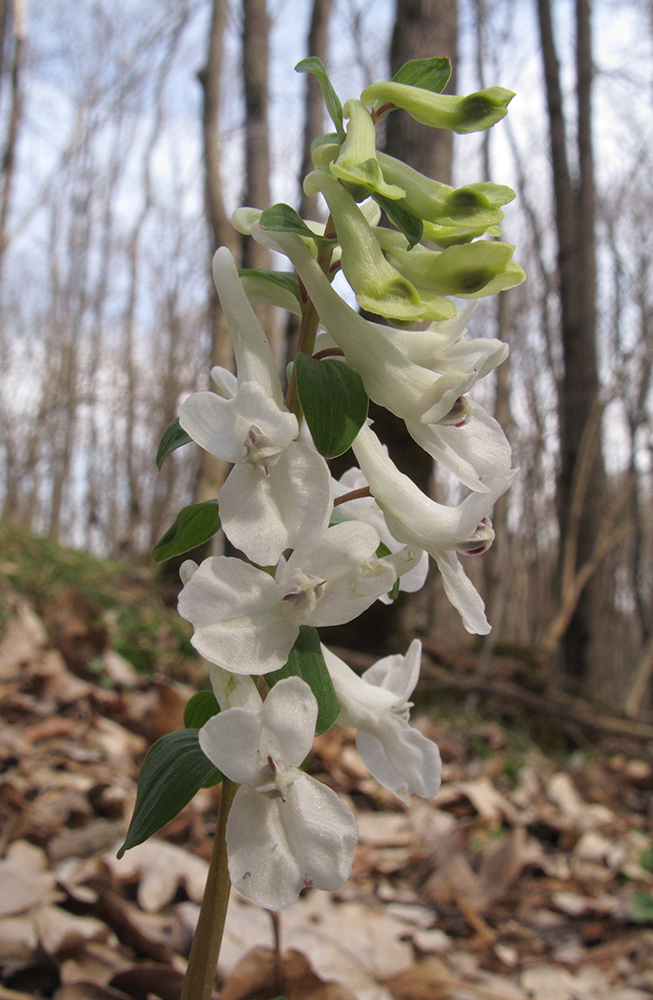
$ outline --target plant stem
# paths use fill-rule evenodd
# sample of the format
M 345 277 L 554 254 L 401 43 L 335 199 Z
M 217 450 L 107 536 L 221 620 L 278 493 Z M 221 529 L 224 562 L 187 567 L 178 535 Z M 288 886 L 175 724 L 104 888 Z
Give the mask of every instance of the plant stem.
M 230 808 L 239 785 L 224 777 L 223 781 L 218 816 L 211 860 L 198 922 L 192 945 L 180 1000 L 211 1000 L 222 939 L 231 885 L 228 870 L 225 831 Z
M 307 299 L 303 306 L 297 351 L 312 356 L 319 323 L 319 316 L 311 300 Z M 296 377 L 296 368 L 294 364 L 285 401 L 286 406 L 297 418 L 301 422 L 302 414 L 297 392 Z M 321 245 L 318 250 L 317 260 L 324 272 L 331 281 L 333 276 L 329 276 L 329 271 L 333 249 L 331 245 Z M 331 215 L 329 215 L 325 228 L 324 236 L 334 238 L 336 234 Z

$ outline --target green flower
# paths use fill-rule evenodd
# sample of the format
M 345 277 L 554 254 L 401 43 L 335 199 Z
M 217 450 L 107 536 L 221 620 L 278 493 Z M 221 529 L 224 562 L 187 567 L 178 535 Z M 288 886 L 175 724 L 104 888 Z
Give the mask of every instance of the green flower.
M 400 186 L 386 183 L 377 158 L 375 126 L 369 111 L 359 100 L 347 100 L 343 112 L 349 119 L 346 138 L 341 147 L 338 157 L 329 167 L 330 173 L 347 184 L 355 185 L 360 191 L 351 192 L 358 201 L 375 192 L 393 200 L 404 197 L 405 191 Z
M 355 293 L 360 306 L 371 313 L 402 322 L 448 319 L 456 315 L 456 309 L 453 303 L 428 289 L 418 292 L 412 283 L 386 260 L 376 237 L 377 230 L 373 229 L 341 183 L 323 171 L 313 171 L 305 180 L 304 189 L 309 196 L 320 191 L 326 199 L 336 230 L 342 252 L 341 265 L 346 278 Z
M 441 252 L 431 250 L 419 245 L 410 250 L 401 234 L 379 230 L 379 240 L 385 251 L 389 262 L 414 285 L 420 294 L 426 289 L 431 293 L 467 298 L 483 297 L 521 283 L 525 277 L 522 267 L 510 261 L 515 248 L 512 244 L 484 240 L 451 247 Z
M 438 128 L 445 128 L 461 134 L 487 129 L 506 116 L 508 104 L 515 93 L 499 87 L 488 88 L 464 97 L 438 94 L 422 88 L 391 81 L 372 84 L 361 93 L 361 101 L 368 106 L 374 105 L 378 108 L 388 103 L 405 110 L 416 120 L 423 124 Z

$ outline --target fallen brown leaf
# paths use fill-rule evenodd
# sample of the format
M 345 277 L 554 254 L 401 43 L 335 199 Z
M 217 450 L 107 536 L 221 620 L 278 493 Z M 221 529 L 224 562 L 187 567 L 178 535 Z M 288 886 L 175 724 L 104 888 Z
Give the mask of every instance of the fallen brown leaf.
M 269 949 L 255 948 L 245 956 L 222 986 L 220 994 L 222 1000 L 271 1000 L 281 994 L 288 1000 L 356 1000 L 356 996 L 340 984 L 322 980 L 312 971 L 309 960 L 302 954 L 296 951 L 285 952 L 278 957 Z

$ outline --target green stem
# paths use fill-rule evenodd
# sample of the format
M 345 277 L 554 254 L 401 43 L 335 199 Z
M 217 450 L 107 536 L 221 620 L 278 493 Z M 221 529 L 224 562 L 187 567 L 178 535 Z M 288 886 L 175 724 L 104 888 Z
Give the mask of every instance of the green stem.
M 319 322 L 319 317 L 310 298 L 303 310 L 299 335 L 297 353 L 303 353 L 312 356 Z M 296 367 L 294 364 L 292 371 L 285 402 L 288 409 L 301 421 L 302 413 L 297 391 L 296 376 Z
M 217 965 L 223 934 L 231 885 L 228 870 L 225 831 L 230 808 L 239 785 L 224 777 L 223 782 L 216 829 L 211 860 L 198 922 L 192 945 L 180 1000 L 210 1000 L 214 987 Z
M 297 353 L 303 353 L 309 356 L 313 354 L 316 336 L 319 324 L 319 316 L 311 300 L 307 299 L 302 308 L 302 314 L 298 342 Z M 297 418 L 301 423 L 302 413 L 297 391 L 296 380 L 296 367 L 293 366 L 285 401 L 286 406 Z M 333 251 L 333 247 L 327 244 L 319 247 L 317 260 L 325 274 L 332 280 L 333 276 L 328 275 Z M 336 234 L 331 215 L 329 216 L 325 228 L 325 237 L 335 238 Z

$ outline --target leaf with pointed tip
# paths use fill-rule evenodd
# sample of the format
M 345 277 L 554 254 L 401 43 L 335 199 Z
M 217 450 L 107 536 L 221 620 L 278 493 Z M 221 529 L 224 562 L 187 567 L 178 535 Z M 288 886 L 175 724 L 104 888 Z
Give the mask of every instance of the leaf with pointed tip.
M 289 676 L 298 676 L 309 685 L 318 703 L 318 714 L 316 724 L 316 733 L 319 734 L 327 731 L 334 723 L 340 713 L 340 707 L 330 675 L 321 650 L 319 635 L 316 628 L 302 625 L 297 640 L 292 648 L 287 662 L 281 669 L 266 674 L 265 679 L 270 688 L 279 681 Z
M 139 774 L 136 803 L 126 838 L 117 855 L 120 859 L 127 850 L 142 843 L 176 817 L 201 788 L 217 784 L 223 777 L 203 752 L 199 744 L 198 729 L 186 729 L 167 734 L 156 742 L 148 752 Z
M 206 722 L 220 711 L 218 703 L 212 691 L 199 691 L 192 695 L 185 707 L 184 712 L 184 725 L 186 729 L 201 729 Z
M 369 402 L 360 374 L 345 362 L 331 358 L 318 360 L 298 352 L 295 364 L 299 400 L 316 448 L 319 453 L 327 457 L 335 457 L 344 453 L 351 445 L 366 419 Z
M 373 192 L 372 197 L 383 210 L 390 221 L 394 225 L 402 232 L 408 241 L 410 249 L 422 240 L 424 232 L 423 221 L 414 215 L 401 205 L 401 200 L 395 201 Z
M 430 58 L 410 60 L 402 66 L 392 78 L 392 81 L 416 87 L 436 93 L 442 93 L 451 75 L 451 65 L 449 59 L 445 57 L 434 57 Z
M 334 239 L 328 239 L 313 232 L 301 218 L 295 210 L 285 203 L 278 203 L 265 210 L 259 218 L 259 223 L 262 228 L 271 231 L 296 233 L 304 238 L 309 238 L 320 244 L 334 244 Z
M 216 499 L 190 505 L 182 509 L 173 524 L 165 533 L 153 549 L 152 556 L 158 563 L 191 550 L 202 544 L 215 535 L 221 526 L 218 501 Z
M 181 428 L 178 416 L 170 424 L 166 429 L 161 439 L 156 457 L 156 464 L 159 471 L 167 455 L 186 444 L 191 442 L 192 438 Z
M 299 72 L 314 73 L 317 77 L 325 102 L 328 112 L 336 128 L 339 141 L 343 141 L 346 135 L 343 122 L 343 112 L 341 103 L 336 92 L 331 83 L 324 66 L 320 59 L 316 57 L 309 57 L 300 61 L 295 67 L 295 71 Z
M 281 271 L 274 271 L 261 269 L 239 269 L 238 274 L 242 280 L 243 288 L 252 305 L 260 305 L 273 304 L 299 315 L 301 314 L 301 297 L 298 278 L 295 272 Z

